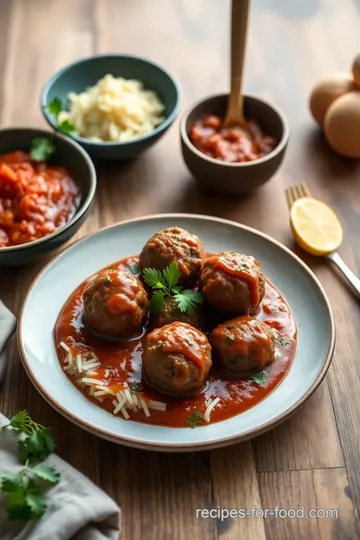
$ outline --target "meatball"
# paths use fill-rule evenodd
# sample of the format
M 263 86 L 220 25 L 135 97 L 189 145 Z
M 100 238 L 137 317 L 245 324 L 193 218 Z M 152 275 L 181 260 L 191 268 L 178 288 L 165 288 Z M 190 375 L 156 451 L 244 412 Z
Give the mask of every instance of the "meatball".
M 127 271 L 108 269 L 100 272 L 85 288 L 83 294 L 84 313 L 83 318 L 84 323 L 91 331 L 108 337 L 124 339 L 128 339 L 140 333 L 148 311 L 148 299 L 147 294 L 140 280 Z
M 264 275 L 257 261 L 251 256 L 244 255 L 233 252 L 222 252 L 205 260 L 201 273 L 200 282 L 204 295 L 210 304 L 217 309 L 235 315 L 250 314 L 255 312 L 264 296 L 265 290 L 265 280 Z
M 184 284 L 193 282 L 199 277 L 202 261 L 205 255 L 204 249 L 198 237 L 179 227 L 172 227 L 156 233 L 145 245 L 140 255 L 139 263 L 141 271 L 147 267 L 156 269 L 162 271 L 173 261 L 177 261 L 181 274 L 180 283 Z
M 204 327 L 204 312 L 202 306 L 199 305 L 194 313 L 187 313 L 181 312 L 174 298 L 170 296 L 166 296 L 164 299 L 164 306 L 162 310 L 158 313 L 154 313 L 152 316 L 152 322 L 154 327 L 161 327 L 168 324 L 172 323 L 176 321 L 186 323 L 196 328 L 200 328 L 200 329 Z
M 216 327 L 212 332 L 210 337 L 210 341 L 217 359 L 223 368 L 235 374 L 242 374 L 256 370 L 261 370 L 272 363 L 275 359 L 275 337 L 272 328 L 265 323 L 249 316 L 242 316 L 223 323 Z
M 143 356 L 143 372 L 145 381 L 151 386 L 163 393 L 177 396 L 194 394 L 203 387 L 212 363 L 211 358 L 211 347 L 207 338 L 203 333 L 187 324 L 179 321 L 154 330 L 147 336 Z

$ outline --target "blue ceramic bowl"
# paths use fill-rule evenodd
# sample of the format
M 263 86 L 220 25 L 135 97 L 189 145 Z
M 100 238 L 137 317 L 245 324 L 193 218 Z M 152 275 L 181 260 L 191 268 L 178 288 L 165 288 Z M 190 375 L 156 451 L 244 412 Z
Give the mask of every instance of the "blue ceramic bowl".
M 145 87 L 155 91 L 165 106 L 165 119 L 163 123 L 154 129 L 151 133 L 128 142 L 94 142 L 78 136 L 71 136 L 85 148 L 92 157 L 100 159 L 117 160 L 127 160 L 135 157 L 158 141 L 175 120 L 179 112 L 180 96 L 179 88 L 176 82 L 170 74 L 158 65 L 144 59 L 132 56 L 122 55 L 101 55 L 80 60 L 64 68 L 58 72 L 46 83 L 41 96 L 41 109 L 46 120 L 53 129 L 57 129 L 55 118 L 47 109 L 48 104 L 55 96 L 60 98 L 66 110 L 69 106 L 68 97 L 69 92 L 80 93 L 90 86 L 94 85 L 107 74 L 128 79 L 137 79 L 144 83 Z
M 0 155 L 17 150 L 29 151 L 33 138 L 54 136 L 55 151 L 49 160 L 49 164 L 61 166 L 68 169 L 81 191 L 81 200 L 77 211 L 71 220 L 64 226 L 43 238 L 21 245 L 0 248 L 0 267 L 9 266 L 19 266 L 32 262 L 41 255 L 54 250 L 69 240 L 78 230 L 89 214 L 96 191 L 96 172 L 90 157 L 77 143 L 69 138 L 57 133 L 53 134 L 46 130 L 27 128 L 9 128 L 0 130 Z

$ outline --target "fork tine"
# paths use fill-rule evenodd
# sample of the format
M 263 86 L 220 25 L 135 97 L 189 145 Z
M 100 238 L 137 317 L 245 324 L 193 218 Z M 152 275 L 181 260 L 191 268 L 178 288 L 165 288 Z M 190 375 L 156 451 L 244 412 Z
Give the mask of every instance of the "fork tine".
M 293 198 L 291 188 L 287 188 L 285 191 L 286 198 L 288 206 L 289 211 L 290 210 L 292 206 L 294 201 Z
M 306 183 L 307 182 L 301 182 L 300 185 L 303 195 L 303 197 L 311 197 L 311 195 Z

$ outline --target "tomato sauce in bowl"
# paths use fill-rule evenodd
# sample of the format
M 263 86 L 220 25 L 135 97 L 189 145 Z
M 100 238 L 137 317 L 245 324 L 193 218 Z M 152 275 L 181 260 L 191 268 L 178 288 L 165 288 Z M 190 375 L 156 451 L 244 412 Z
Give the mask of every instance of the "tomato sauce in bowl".
M 256 120 L 252 119 L 247 121 L 247 128 L 237 127 L 222 127 L 222 117 L 214 115 L 208 115 L 200 118 L 191 128 L 189 133 L 189 137 L 194 146 L 203 153 L 208 156 L 225 162 L 238 163 L 254 161 L 267 155 L 276 147 L 277 143 L 275 138 L 265 134 Z
M 28 243 L 48 235 L 66 224 L 74 215 L 79 205 L 80 199 L 80 190 L 69 173 L 65 168 L 49 165 L 44 162 L 38 162 L 32 161 L 29 153 L 21 151 L 15 151 L 0 156 L 0 248 Z
M 270 326 L 275 332 L 275 362 L 259 373 L 236 378 L 223 376 L 218 370 L 214 360 L 204 388 L 198 393 L 190 397 L 175 398 L 158 392 L 146 385 L 142 372 L 142 356 L 145 337 L 152 329 L 148 323 L 144 326 L 143 335 L 128 342 L 102 340 L 89 333 L 83 323 L 83 309 L 82 293 L 93 276 L 78 286 L 70 296 L 61 310 L 54 329 L 54 341 L 61 368 L 68 378 L 87 398 L 110 413 L 134 421 L 176 428 L 187 427 L 196 427 L 226 420 L 247 410 L 264 400 L 283 380 L 289 370 L 296 352 L 297 334 L 296 325 L 288 305 L 275 286 L 266 280 L 265 295 L 256 317 Z M 112 264 L 109 268 L 134 270 L 138 260 L 137 256 L 127 258 Z M 125 388 L 130 393 L 136 404 L 127 408 L 126 414 L 122 415 L 118 405 Z M 212 409 L 210 418 L 206 421 L 205 414 L 209 406 L 210 400 L 217 405 Z

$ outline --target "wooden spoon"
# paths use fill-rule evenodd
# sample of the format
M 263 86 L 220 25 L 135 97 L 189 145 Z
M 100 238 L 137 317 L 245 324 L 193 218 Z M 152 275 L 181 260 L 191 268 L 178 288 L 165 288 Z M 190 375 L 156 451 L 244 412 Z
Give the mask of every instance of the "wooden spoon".
M 242 86 L 243 72 L 246 44 L 246 40 L 248 21 L 249 6 L 250 0 L 232 0 L 231 35 L 231 80 L 230 95 L 228 99 L 227 110 L 223 126 L 225 127 L 234 126 L 246 126 L 243 110 L 243 103 Z

